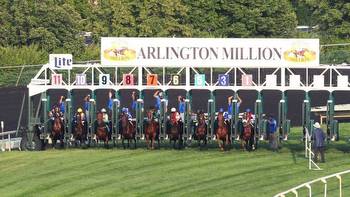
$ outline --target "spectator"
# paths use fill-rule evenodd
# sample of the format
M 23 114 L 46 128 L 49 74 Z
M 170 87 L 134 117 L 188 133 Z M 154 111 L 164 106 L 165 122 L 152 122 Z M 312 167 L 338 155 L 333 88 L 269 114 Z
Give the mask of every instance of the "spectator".
M 274 115 L 270 115 L 268 120 L 269 136 L 269 141 L 270 147 L 273 151 L 277 150 L 278 146 L 277 145 L 276 135 L 277 127 L 277 122 L 273 116 Z
M 111 90 L 110 90 L 108 94 L 108 104 L 107 102 L 108 114 L 110 116 L 112 116 L 113 104 L 113 94 Z
M 321 157 L 321 162 L 324 163 L 325 161 L 325 157 L 324 153 L 325 145 L 324 143 L 325 139 L 325 134 L 321 128 L 320 124 L 317 122 L 313 125 L 315 129 L 312 135 L 313 146 L 314 152 L 314 159 L 316 163 L 318 160 L 318 156 L 320 153 Z

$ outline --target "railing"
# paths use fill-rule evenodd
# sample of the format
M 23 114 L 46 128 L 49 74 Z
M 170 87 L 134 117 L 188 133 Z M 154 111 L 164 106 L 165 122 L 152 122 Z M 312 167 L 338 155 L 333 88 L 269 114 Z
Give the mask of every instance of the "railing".
M 293 194 L 297 197 L 298 197 L 298 189 L 307 188 L 309 196 L 310 197 L 312 196 L 312 189 L 311 184 L 318 182 L 322 182 L 324 185 L 324 194 L 323 196 L 327 197 L 327 179 L 333 178 L 335 177 L 338 179 L 339 183 L 339 197 L 342 197 L 342 179 L 341 175 L 347 174 L 350 173 L 350 170 L 346 170 L 348 171 L 345 171 L 327 176 L 316 179 L 306 183 L 300 185 L 288 190 L 275 195 L 275 197 L 284 197 L 288 194 Z
M 5 151 L 7 148 L 10 152 L 13 149 L 17 149 L 21 150 L 21 146 L 20 146 L 22 138 L 20 137 L 11 138 L 11 134 L 15 134 L 18 132 L 15 130 L 13 131 L 1 132 L 0 135 L 1 139 L 0 140 L 0 147 L 2 151 Z M 4 139 L 5 136 L 7 136 L 7 139 Z

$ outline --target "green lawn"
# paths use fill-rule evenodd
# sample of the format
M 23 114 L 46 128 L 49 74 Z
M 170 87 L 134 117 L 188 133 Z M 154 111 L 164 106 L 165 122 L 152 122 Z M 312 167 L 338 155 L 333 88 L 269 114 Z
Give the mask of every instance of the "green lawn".
M 39 152 L 12 152 L 0 153 L 0 196 L 149 196 L 270 196 L 315 178 L 350 169 L 350 144 L 348 140 L 350 129 L 350 124 L 341 124 L 341 131 L 343 136 L 340 141 L 329 145 L 326 154 L 326 163 L 321 165 L 322 171 L 310 171 L 307 167 L 307 161 L 304 157 L 303 145 L 300 141 L 300 128 L 294 128 L 289 141 L 284 143 L 281 151 L 277 153 L 271 152 L 266 148 L 266 143 L 258 150 L 254 152 L 244 152 L 236 148 L 224 153 L 213 147 L 203 151 L 196 148 L 191 148 L 179 151 L 164 147 L 160 150 L 148 151 L 142 147 L 136 150 L 108 149 L 99 148 L 87 149 L 52 150 Z M 343 196 L 350 196 L 350 174 L 345 179 Z M 335 180 L 329 184 L 330 191 L 329 196 L 334 196 L 337 191 Z M 317 192 L 322 189 L 321 185 L 315 185 L 316 197 L 321 195 Z

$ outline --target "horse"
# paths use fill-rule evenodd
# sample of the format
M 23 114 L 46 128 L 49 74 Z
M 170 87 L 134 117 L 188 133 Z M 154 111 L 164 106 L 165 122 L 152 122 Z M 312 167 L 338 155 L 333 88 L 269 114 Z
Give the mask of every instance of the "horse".
M 60 116 L 55 116 L 53 122 L 51 134 L 52 141 L 52 145 L 54 148 L 58 140 L 60 140 L 61 146 L 62 148 L 64 145 L 64 141 L 63 143 L 64 135 L 64 126 L 63 121 L 62 121 Z M 49 137 L 49 141 L 51 140 Z
M 254 128 L 250 120 L 243 120 L 243 130 L 242 135 L 241 148 L 247 150 L 252 150 L 252 148 L 254 144 Z
M 153 111 L 151 110 L 147 112 L 147 121 L 145 127 L 145 133 L 147 148 L 150 149 L 154 149 L 154 144 L 157 137 L 157 134 L 159 126 L 157 122 L 154 120 L 153 115 Z M 158 147 L 160 143 L 158 137 Z
M 217 125 L 216 136 L 220 150 L 223 151 L 226 149 L 225 145 L 227 145 L 230 143 L 229 134 L 228 130 L 229 131 L 227 123 L 225 121 L 223 114 L 223 112 L 219 112 L 218 116 L 217 117 Z
M 176 113 L 171 113 L 170 116 L 170 120 L 168 121 L 167 128 L 167 134 L 169 135 L 170 143 L 173 141 L 173 148 L 176 149 L 176 143 L 178 140 L 178 149 L 180 149 L 182 145 L 182 124 L 178 121 L 176 117 Z
M 130 141 L 133 140 L 134 142 L 134 147 L 136 150 L 136 133 L 135 124 L 133 124 L 129 121 L 128 114 L 124 113 L 121 116 L 120 123 L 121 121 L 121 132 L 123 148 L 125 149 L 126 147 L 124 143 L 124 140 L 127 140 L 128 144 L 127 145 L 128 149 L 130 146 Z
M 81 114 L 79 115 L 77 115 L 77 117 L 75 125 L 73 132 L 73 136 L 72 136 L 77 146 L 77 142 L 78 142 L 80 146 L 81 144 L 85 139 L 86 141 L 87 131 L 85 125 L 83 124 L 83 120 L 81 116 Z
M 197 126 L 195 132 L 195 137 L 194 137 L 198 142 L 199 147 L 202 148 L 201 144 L 201 140 L 206 146 L 207 142 L 207 125 L 205 121 L 205 117 L 203 112 L 199 112 L 197 115 Z
M 98 113 L 97 116 L 97 120 L 95 122 L 95 135 L 96 141 L 98 144 L 100 140 L 103 141 L 105 146 L 108 147 L 108 125 L 104 122 L 103 118 L 103 114 L 102 113 Z

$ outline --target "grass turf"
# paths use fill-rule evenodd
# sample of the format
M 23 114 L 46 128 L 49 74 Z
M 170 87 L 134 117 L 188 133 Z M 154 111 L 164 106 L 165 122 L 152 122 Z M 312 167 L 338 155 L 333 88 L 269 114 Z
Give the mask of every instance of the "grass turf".
M 303 145 L 300 139 L 300 128 L 293 128 L 289 141 L 283 143 L 280 152 L 270 152 L 265 141 L 258 150 L 253 152 L 243 152 L 236 147 L 227 152 L 220 152 L 215 145 L 207 150 L 202 151 L 194 147 L 178 151 L 164 147 L 159 150 L 149 151 L 141 147 L 136 150 L 106 149 L 101 148 L 87 149 L 50 150 L 39 152 L 22 152 L 14 151 L 0 154 L 0 196 L 151 196 L 271 196 L 302 183 L 326 175 L 350 169 L 350 144 L 348 140 L 350 132 L 350 124 L 341 124 L 342 137 L 340 141 L 331 144 L 327 147 L 325 164 L 320 164 L 322 171 L 310 171 L 307 167 L 308 161 L 304 158 Z M 350 175 L 347 175 L 344 180 L 343 196 L 350 196 Z M 329 182 L 329 196 L 334 196 L 338 191 L 335 178 Z M 314 196 L 321 196 L 322 184 L 314 184 Z M 300 190 L 300 196 L 306 196 L 306 190 Z

